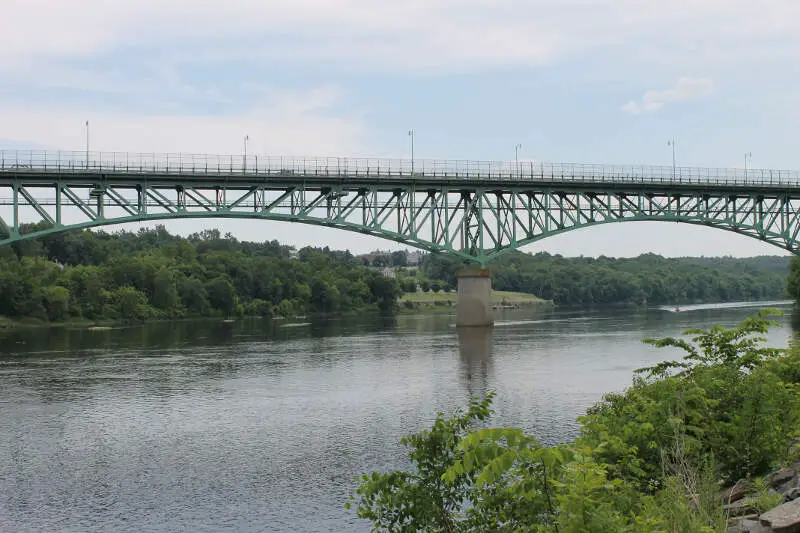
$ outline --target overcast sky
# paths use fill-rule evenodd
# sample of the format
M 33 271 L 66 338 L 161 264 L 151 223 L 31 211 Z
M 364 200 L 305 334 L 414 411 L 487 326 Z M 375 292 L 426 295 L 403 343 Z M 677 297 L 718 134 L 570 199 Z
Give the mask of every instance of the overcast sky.
M 90 120 L 92 150 L 241 153 L 244 134 L 250 135 L 249 154 L 409 157 L 409 128 L 416 130 L 415 156 L 425 158 L 514 159 L 514 144 L 522 143 L 522 159 L 603 163 L 672 164 L 667 140 L 676 137 L 678 165 L 743 167 L 745 152 L 752 152 L 752 167 L 796 169 L 800 134 L 800 2 L 793 0 L 417 0 L 77 0 L 5 0 L 0 21 L 0 145 L 9 148 L 43 147 L 85 150 L 84 120 Z M 525 248 L 569 255 L 733 255 L 782 254 L 780 249 L 728 232 L 667 223 L 623 223 L 574 231 Z M 293 245 L 326 245 L 358 251 L 399 248 L 397 244 L 347 232 L 286 223 L 243 221 L 179 221 L 166 226 L 181 233 L 214 226 L 248 240 L 276 239 Z

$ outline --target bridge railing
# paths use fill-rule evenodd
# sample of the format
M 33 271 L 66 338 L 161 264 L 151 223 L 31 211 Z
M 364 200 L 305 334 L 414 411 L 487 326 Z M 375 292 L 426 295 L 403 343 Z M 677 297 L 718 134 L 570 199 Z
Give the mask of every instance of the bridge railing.
M 610 165 L 519 161 L 502 161 L 358 158 L 336 157 L 293 157 L 250 155 L 175 154 L 108 152 L 0 150 L 0 172 L 45 172 L 57 174 L 113 173 L 144 174 L 154 176 L 218 175 L 287 176 L 327 176 L 385 178 L 437 177 L 466 180 L 596 182 L 619 182 L 749 185 L 800 185 L 800 171 L 788 170 L 622 165 Z

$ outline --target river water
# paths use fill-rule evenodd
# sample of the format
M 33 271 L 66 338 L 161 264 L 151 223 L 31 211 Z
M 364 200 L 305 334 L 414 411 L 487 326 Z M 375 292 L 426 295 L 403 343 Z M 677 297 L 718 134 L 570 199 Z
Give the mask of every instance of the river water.
M 566 441 L 577 435 L 576 417 L 604 394 L 629 385 L 633 369 L 680 356 L 680 352 L 643 345 L 642 338 L 678 335 L 687 328 L 732 325 L 754 313 L 758 307 L 698 307 L 670 310 L 612 311 L 519 310 L 500 315 L 494 329 L 457 333 L 451 315 L 420 314 L 302 323 L 247 321 L 230 324 L 214 321 L 157 324 L 95 332 L 74 329 L 22 330 L 0 334 L 0 532 L 190 532 L 253 531 L 320 532 L 369 531 L 369 526 L 343 507 L 357 474 L 407 466 L 400 437 L 427 427 L 437 412 L 466 406 L 469 398 L 497 390 L 492 424 L 523 427 L 547 444 Z M 779 320 L 784 326 L 768 333 L 771 346 L 786 346 L 792 334 L 789 306 Z

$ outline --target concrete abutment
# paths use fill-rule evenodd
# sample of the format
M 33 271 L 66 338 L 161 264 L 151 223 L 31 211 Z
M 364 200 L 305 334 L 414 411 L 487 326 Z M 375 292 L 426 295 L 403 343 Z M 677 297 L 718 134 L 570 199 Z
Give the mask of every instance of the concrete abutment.
M 456 327 L 484 327 L 493 325 L 491 291 L 491 273 L 489 269 L 474 269 L 461 269 L 456 273 L 458 282 L 456 313 Z

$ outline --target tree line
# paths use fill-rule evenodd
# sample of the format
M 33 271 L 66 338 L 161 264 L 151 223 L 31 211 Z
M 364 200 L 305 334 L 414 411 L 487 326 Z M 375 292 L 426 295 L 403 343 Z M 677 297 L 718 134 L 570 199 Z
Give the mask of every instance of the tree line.
M 559 305 L 581 306 L 627 304 L 642 305 L 655 305 L 780 299 L 788 297 L 786 278 L 789 270 L 789 257 L 765 256 L 749 258 L 717 257 L 713 258 L 666 258 L 653 254 L 645 254 L 635 258 L 585 257 L 567 258 L 546 253 L 528 254 L 514 250 L 489 264 L 492 274 L 493 289 L 497 290 L 530 293 Z M 461 260 L 440 254 L 429 254 L 422 260 L 422 268 L 428 278 L 441 280 L 446 285 L 455 287 L 457 270 L 465 265 Z
M 165 319 L 188 317 L 252 315 L 263 316 L 292 316 L 321 313 L 334 314 L 372 309 L 383 312 L 393 310 L 400 292 L 397 281 L 365 268 L 350 253 L 304 247 L 296 253 L 276 241 L 260 243 L 240 242 L 229 234 L 222 236 L 218 230 L 208 230 L 184 238 L 170 234 L 162 225 L 152 229 L 114 233 L 79 231 L 17 243 L 0 249 L 0 317 L 58 322 L 82 319 L 95 321 Z
M 378 269 L 365 267 L 365 261 L 349 252 L 307 247 L 298 251 L 277 242 L 243 242 L 212 229 L 184 237 L 170 234 L 163 226 L 131 232 L 76 231 L 18 243 L 0 248 L 0 317 L 58 322 L 85 319 L 95 321 L 140 320 L 211 316 L 288 316 L 349 313 L 370 309 L 388 313 L 395 309 L 400 294 L 420 290 L 449 291 L 457 288 L 456 271 L 465 264 L 459 259 L 441 254 L 424 254 L 418 270 L 400 267 L 406 263 L 406 252 L 401 251 L 386 255 L 386 264 L 398 266 L 397 279 L 384 276 Z M 491 263 L 494 289 L 534 294 L 560 305 L 606 305 L 623 304 L 652 305 L 773 299 L 800 295 L 800 264 L 794 261 L 786 292 L 789 258 L 767 256 L 752 258 L 664 258 L 650 253 L 634 258 L 570 258 L 542 253 L 533 255 L 514 251 Z

